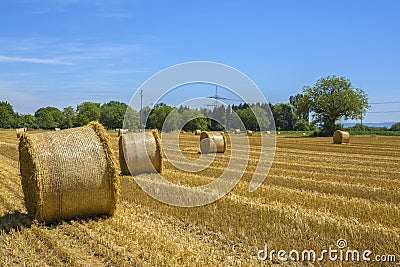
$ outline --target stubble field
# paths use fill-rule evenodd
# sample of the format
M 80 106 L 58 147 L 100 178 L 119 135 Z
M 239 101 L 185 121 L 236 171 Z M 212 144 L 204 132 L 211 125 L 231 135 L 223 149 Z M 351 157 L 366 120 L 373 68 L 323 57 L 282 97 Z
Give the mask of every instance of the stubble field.
M 253 266 L 279 264 L 277 260 L 261 262 L 257 259 L 257 252 L 267 244 L 270 250 L 314 250 L 319 252 L 330 247 L 337 249 L 337 239 L 347 240 L 347 249 L 372 250 L 371 259 L 376 255 L 395 255 L 400 262 L 400 137 L 352 137 L 350 145 L 333 145 L 331 138 L 301 138 L 285 136 L 278 136 L 274 163 L 263 185 L 254 192 L 248 192 L 248 186 L 255 168 L 260 149 L 259 136 L 250 137 L 251 151 L 249 164 L 243 177 L 233 190 L 223 198 L 211 204 L 195 208 L 181 208 L 163 204 L 147 195 L 130 176 L 121 176 L 121 198 L 117 213 L 112 218 L 96 218 L 68 221 L 50 225 L 40 225 L 29 220 L 25 209 L 19 173 L 17 139 L 14 131 L 1 130 L 0 138 L 0 266 L 7 266 L 82 266 Z M 217 155 L 214 163 L 207 169 L 198 173 L 187 173 L 176 168 L 166 161 L 163 176 L 173 182 L 188 186 L 195 186 L 209 183 L 223 172 L 229 160 L 229 145 L 226 153 Z M 180 136 L 180 147 L 183 155 L 192 160 L 198 159 L 198 136 L 184 134 Z M 118 158 L 118 139 L 116 133 L 110 132 L 116 157 Z M 323 262 L 313 264 L 331 266 L 338 264 L 327 260 L 327 256 Z M 379 265 L 395 266 L 394 263 L 379 263 Z M 169 135 L 162 135 L 167 144 Z M 146 179 L 151 179 L 151 175 L 141 175 Z M 291 265 L 308 264 L 304 262 Z

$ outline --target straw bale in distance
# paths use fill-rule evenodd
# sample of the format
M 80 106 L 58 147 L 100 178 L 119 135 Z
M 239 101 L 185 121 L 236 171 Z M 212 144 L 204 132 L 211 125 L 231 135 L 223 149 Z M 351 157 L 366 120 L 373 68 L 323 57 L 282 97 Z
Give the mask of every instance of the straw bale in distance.
M 143 173 L 153 173 L 155 172 L 162 173 L 163 152 L 160 137 L 158 131 L 155 129 L 150 132 L 130 133 L 123 134 L 119 138 L 119 158 L 121 170 L 121 174 L 126 175 L 137 175 Z
M 19 128 L 15 130 L 17 131 L 16 132 L 17 138 L 20 138 L 23 134 L 23 133 L 27 131 L 27 128 Z
M 116 162 L 110 144 L 110 140 L 102 125 L 96 122 L 91 122 L 86 126 L 58 131 L 54 131 L 32 134 L 25 134 L 21 137 L 19 145 L 19 161 L 26 207 L 30 216 L 40 222 L 50 222 L 74 218 L 101 215 L 112 215 L 116 208 L 119 196 L 119 178 L 116 173 Z
M 201 130 L 195 130 L 195 135 L 200 135 L 201 134 Z
M 55 131 L 60 131 L 62 129 L 58 128 L 54 128 Z
M 234 134 L 240 134 L 241 130 L 240 132 L 240 129 L 234 129 Z
M 129 130 L 127 129 L 118 129 L 118 136 L 120 136 L 124 134 L 129 132 Z
M 219 133 L 215 133 L 203 131 L 200 136 L 200 152 L 203 153 L 224 153 L 226 149 L 226 144 L 225 137 L 223 134 Z
M 350 133 L 345 131 L 337 130 L 336 130 L 333 135 L 333 143 L 336 144 L 349 143 L 350 139 Z
M 247 137 L 248 136 L 252 136 L 253 132 L 250 130 L 246 130 Z

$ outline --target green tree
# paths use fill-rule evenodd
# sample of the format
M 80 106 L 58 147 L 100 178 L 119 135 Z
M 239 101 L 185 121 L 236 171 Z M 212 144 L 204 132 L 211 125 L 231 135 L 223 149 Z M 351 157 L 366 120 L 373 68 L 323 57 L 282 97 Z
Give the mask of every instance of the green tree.
M 116 101 L 111 101 L 107 103 L 100 106 L 100 122 L 108 129 L 113 129 L 122 128 L 123 126 L 124 117 L 127 109 L 127 104 Z
M 22 128 L 35 129 L 39 128 L 37 123 L 36 120 L 36 119 L 33 115 L 29 114 L 21 114 L 23 115 L 19 115 L 18 122 L 18 127 Z
M 298 110 L 298 105 L 299 101 L 305 96 L 302 94 L 297 94 L 293 96 L 290 96 L 289 98 L 289 102 L 293 107 L 294 112 L 298 117 L 298 119 L 303 119 L 301 120 L 309 121 L 309 114 L 308 110 L 304 111 L 302 111 Z
M 62 112 L 58 109 L 54 107 L 46 107 L 44 108 L 40 108 L 36 111 L 34 115 L 36 119 L 38 127 L 42 129 L 51 129 L 61 127 L 63 122 L 64 122 L 65 118 Z
M 168 115 L 173 109 L 173 108 L 162 103 L 159 104 L 158 103 L 150 113 L 148 120 L 147 119 L 148 128 L 155 128 L 161 131 L 165 120 Z
M 400 131 L 400 122 L 394 124 L 390 127 L 390 131 Z
M 248 108 L 241 109 L 237 109 L 236 112 L 240 119 L 243 123 L 246 129 L 254 131 L 258 131 L 257 130 L 259 127 L 257 120 L 255 116 L 255 115 L 250 107 L 246 107 Z
M 360 131 L 371 131 L 372 129 L 371 127 L 364 125 L 359 124 L 361 123 L 356 123 L 354 126 L 350 127 L 348 127 L 349 130 Z
M 0 102 L 0 128 L 12 128 L 16 126 L 17 122 L 17 116 L 15 113 L 11 104 L 7 102 L 1 101 Z
M 235 110 L 232 110 L 232 112 L 230 118 L 229 124 L 232 130 L 233 129 L 239 129 L 244 130 L 242 126 L 241 119 L 240 117 Z
M 251 108 L 257 119 L 257 127 L 256 131 L 260 131 L 258 130 L 264 131 L 268 129 L 271 123 L 270 119 L 268 117 L 267 111 L 259 106 L 261 105 L 256 105 Z
M 310 131 L 311 127 L 310 128 L 310 123 L 307 121 L 303 119 L 298 119 L 300 120 L 297 120 L 294 126 L 294 130 L 299 131 Z
M 286 103 L 279 103 L 274 105 L 272 110 L 275 121 L 276 128 L 279 130 L 293 130 L 294 128 L 295 123 L 297 119 L 293 109 L 293 105 Z
M 62 122 L 61 128 L 65 129 L 68 128 L 72 128 L 77 115 L 73 107 L 72 106 L 64 107 L 62 112 L 65 118 L 63 124 Z
M 163 130 L 167 132 L 169 132 L 177 130 L 180 128 L 182 120 L 182 114 L 179 113 L 179 110 L 175 109 L 173 109 L 168 115 L 164 123 Z
M 140 120 L 140 116 L 138 111 L 135 110 L 129 106 L 127 106 L 125 116 L 125 124 L 120 126 L 121 129 L 123 127 L 128 129 L 131 131 L 135 131 L 139 129 Z
M 87 124 L 91 121 L 98 121 L 100 118 L 100 104 L 98 103 L 88 102 L 84 102 L 77 106 L 77 114 L 74 126 L 82 126 Z
M 298 107 L 298 112 L 312 112 L 314 113 L 313 117 L 315 121 L 323 124 L 323 135 L 330 135 L 335 131 L 335 122 L 343 117 L 346 119 L 360 119 L 364 115 L 369 107 L 368 102 L 368 98 L 365 92 L 361 89 L 354 87 L 349 80 L 343 77 L 329 76 L 320 79 L 312 86 L 304 86 L 303 91 L 304 97 L 299 100 Z
M 217 131 L 221 131 L 225 129 L 226 125 L 226 111 L 224 105 L 222 105 L 214 107 L 210 115 L 212 116 L 209 116 L 213 119 L 209 119 L 208 128 L 210 128 L 210 130 Z
M 183 111 L 182 116 L 183 121 L 186 122 L 183 128 L 183 130 L 192 132 L 198 129 L 201 130 L 207 130 L 207 121 L 202 112 L 198 110 L 194 109 L 187 109 Z
M 151 110 L 152 109 L 148 106 L 144 106 L 141 111 L 141 113 L 139 110 L 139 114 L 141 122 L 142 127 L 144 128 L 148 125 L 147 123 Z

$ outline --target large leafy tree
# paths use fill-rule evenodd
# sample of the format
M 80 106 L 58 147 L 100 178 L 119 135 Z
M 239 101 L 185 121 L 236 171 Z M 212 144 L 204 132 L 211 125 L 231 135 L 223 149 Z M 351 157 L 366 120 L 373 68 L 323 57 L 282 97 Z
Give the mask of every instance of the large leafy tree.
M 207 121 L 202 112 L 198 110 L 192 109 L 187 109 L 183 111 L 182 116 L 184 122 L 186 122 L 183 128 L 183 130 L 188 131 L 193 131 L 198 129 L 201 130 L 207 130 Z
M 65 119 L 65 118 L 62 112 L 58 109 L 54 107 L 50 107 L 40 108 L 35 112 L 34 116 L 35 116 L 38 127 L 42 129 L 51 129 L 61 127 Z
M 257 120 L 255 115 L 250 107 L 247 107 L 243 109 L 237 109 L 236 112 L 240 119 L 243 123 L 246 129 L 250 130 L 255 131 L 259 128 Z M 234 121 L 233 125 L 237 124 Z M 236 119 L 234 116 L 234 120 Z
M 312 86 L 305 86 L 303 89 L 303 93 L 304 97 L 299 100 L 298 105 L 298 112 L 314 112 L 313 117 L 316 122 L 323 124 L 323 135 L 331 135 L 335 129 L 336 120 L 337 121 L 342 118 L 347 119 L 360 119 L 366 112 L 369 107 L 368 102 L 368 98 L 365 92 L 361 89 L 354 87 L 349 80 L 343 77 L 329 76 L 320 79 Z
M 223 131 L 226 126 L 226 111 L 224 105 L 220 105 L 213 108 L 212 112 L 210 112 L 211 118 L 213 119 L 209 119 L 208 124 L 209 122 L 208 128 L 210 128 L 210 130 L 217 131 Z
M 293 130 L 296 122 L 296 115 L 294 112 L 293 105 L 286 103 L 279 103 L 275 105 L 274 105 L 272 110 L 275 121 L 276 128 L 279 130 Z
M 126 108 L 125 118 L 124 116 L 125 122 L 124 120 L 125 124 L 122 124 L 121 127 L 123 126 L 123 127 L 128 129 L 132 131 L 135 131 L 139 129 L 140 127 L 140 116 L 139 112 L 133 109 L 132 107 L 128 106 Z
M 297 95 L 290 96 L 289 99 L 289 103 L 293 106 L 294 112 L 298 115 L 298 119 L 301 120 L 309 121 L 309 112 L 307 111 L 298 112 L 298 104 L 301 98 L 302 99 L 304 97 L 303 94 L 295 94 Z
M 18 121 L 18 127 L 21 127 L 31 129 L 35 129 L 39 128 L 38 123 L 37 125 L 36 119 L 33 115 L 29 114 L 23 114 L 19 116 Z
M 100 104 L 98 103 L 88 102 L 84 102 L 77 106 L 77 113 L 78 111 L 74 125 L 77 126 L 82 126 L 87 124 L 91 121 L 98 121 L 100 118 Z
M 65 119 L 61 127 L 62 128 L 72 128 L 76 119 L 77 114 L 72 106 L 64 107 L 62 112 L 65 118 Z
M 1 101 L 0 102 L 0 128 L 10 128 L 15 127 L 15 126 L 17 123 L 17 117 L 15 113 L 11 104 L 7 102 Z
M 173 108 L 162 103 L 156 105 L 152 111 L 151 111 L 147 121 L 147 124 L 148 128 L 155 128 L 161 131 L 165 120 L 170 112 L 174 109 Z
M 127 109 L 127 104 L 116 101 L 111 101 L 102 105 L 101 104 L 100 113 L 100 121 L 107 129 L 111 129 L 122 128 L 123 126 L 124 117 Z
M 400 131 L 400 122 L 393 124 L 390 128 L 391 131 Z
M 171 132 L 172 131 L 177 130 L 180 128 L 182 120 L 182 114 L 179 113 L 178 109 L 173 109 L 168 115 L 164 123 L 163 130 L 167 132 Z

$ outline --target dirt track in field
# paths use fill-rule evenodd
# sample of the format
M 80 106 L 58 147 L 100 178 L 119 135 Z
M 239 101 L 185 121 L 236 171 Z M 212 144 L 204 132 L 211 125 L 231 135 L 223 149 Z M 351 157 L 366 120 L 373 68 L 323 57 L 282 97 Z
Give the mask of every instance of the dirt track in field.
M 352 137 L 350 145 L 333 145 L 330 138 L 302 138 L 278 136 L 274 163 L 263 185 L 251 194 L 247 190 L 261 149 L 258 135 L 250 137 L 251 151 L 248 167 L 241 180 L 229 194 L 214 203 L 196 208 L 182 208 L 165 205 L 150 197 L 142 191 L 130 176 L 121 176 L 122 189 L 119 209 L 114 217 L 70 221 L 48 226 L 39 225 L 30 221 L 25 210 L 19 174 L 17 142 L 14 131 L 2 130 L 0 136 L 0 266 L 58 266 L 62 265 L 115 266 L 219 266 L 259 265 L 256 252 L 267 244 L 270 249 L 298 250 L 313 249 L 318 252 L 329 247 L 336 248 L 336 241 L 341 238 L 346 239 L 349 249 L 371 250 L 375 254 L 394 254 L 400 263 L 400 137 Z M 224 171 L 229 161 L 230 147 L 225 154 L 218 154 L 215 161 L 209 168 L 198 173 L 184 173 L 166 161 L 163 176 L 170 181 L 189 186 L 203 185 L 212 181 Z M 198 136 L 183 134 L 180 138 L 180 148 L 185 157 L 192 160 L 198 159 Z M 111 132 L 113 147 L 118 159 L 118 140 L 115 132 Z M 335 266 L 329 260 L 325 266 Z M 168 134 L 163 139 L 168 143 Z M 272 265 L 267 260 L 264 265 Z

